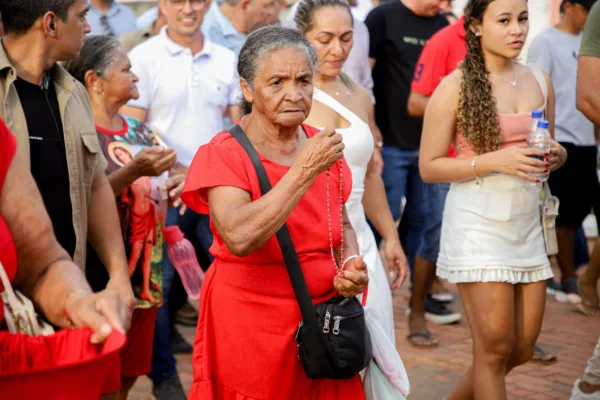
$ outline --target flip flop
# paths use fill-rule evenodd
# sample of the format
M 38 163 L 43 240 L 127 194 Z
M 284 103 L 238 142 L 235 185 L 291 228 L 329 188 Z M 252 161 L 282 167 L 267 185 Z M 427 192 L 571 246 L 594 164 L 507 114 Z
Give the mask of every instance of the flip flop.
M 427 331 L 423 332 L 419 332 L 410 334 L 407 336 L 407 340 L 415 347 L 422 348 L 431 348 L 436 347 L 439 345 L 435 340 L 434 342 L 433 336 L 430 331 Z M 428 341 L 428 344 L 423 344 L 412 340 L 416 338 L 420 338 L 424 339 Z
M 577 309 L 583 314 L 588 317 L 600 315 L 600 305 L 594 305 L 584 301 L 582 301 L 582 302 L 576 305 Z
M 531 361 L 530 362 L 544 365 L 548 365 L 553 364 L 558 361 L 557 360 L 557 356 L 552 353 L 547 352 L 538 346 L 535 346 L 535 350 L 534 355 Z

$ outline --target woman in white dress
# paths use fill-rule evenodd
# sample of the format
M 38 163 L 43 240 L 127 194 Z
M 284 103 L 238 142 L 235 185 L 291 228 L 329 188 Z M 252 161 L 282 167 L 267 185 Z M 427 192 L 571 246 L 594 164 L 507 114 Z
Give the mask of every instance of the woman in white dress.
M 395 343 L 393 309 L 391 292 L 402 285 L 407 273 L 407 260 L 401 246 L 394 220 L 388 206 L 383 182 L 374 162 L 374 137 L 371 130 L 374 125 L 373 104 L 368 92 L 341 73 L 341 69 L 352 47 L 353 37 L 353 21 L 349 7 L 345 0 L 303 0 L 298 6 L 295 21 L 298 28 L 315 48 L 319 58 L 319 69 L 313 79 L 314 86 L 313 103 L 307 123 L 316 127 L 332 127 L 342 134 L 345 146 L 344 156 L 352 172 L 352 191 L 346 206 L 350 221 L 356 232 L 360 251 L 369 269 L 369 286 L 366 309 L 375 310 L 379 321 L 392 343 Z M 389 272 L 389 281 L 373 235 L 366 220 L 365 212 L 385 241 L 384 252 Z

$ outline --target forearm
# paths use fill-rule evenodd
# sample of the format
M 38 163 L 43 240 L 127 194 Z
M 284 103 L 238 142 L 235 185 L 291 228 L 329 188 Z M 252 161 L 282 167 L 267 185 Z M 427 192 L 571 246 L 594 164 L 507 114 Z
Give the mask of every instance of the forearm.
M 458 182 L 470 180 L 475 178 L 475 174 L 480 177 L 490 173 L 500 171 L 493 161 L 493 154 L 496 152 L 492 152 L 476 156 L 474 173 L 472 165 L 473 157 L 463 158 L 438 157 L 431 160 L 421 159 L 419 165 L 421 176 L 424 181 L 430 183 Z
M 409 97 L 408 106 L 407 105 L 409 115 L 413 117 L 423 117 L 425 113 L 429 99 L 428 97 L 416 92 L 411 92 Z
M 133 163 L 127 163 L 124 167 L 117 170 L 111 173 L 107 178 L 109 182 L 113 192 L 115 196 L 118 196 L 130 186 L 134 181 L 140 177 L 136 172 Z
M 257 200 L 242 205 L 213 220 L 231 252 L 239 256 L 245 256 L 258 249 L 272 237 L 282 226 L 316 178 L 311 176 L 300 167 L 292 167 L 274 187 L 271 191 Z M 211 207 L 211 197 L 209 191 L 209 207 Z
M 375 173 L 367 173 L 365 181 L 365 191 L 363 197 L 363 204 L 366 216 L 373 224 L 377 231 L 385 241 L 399 240 L 398 235 L 397 228 L 392 216 L 387 200 L 384 183 L 380 175 Z
M 92 291 L 86 280 L 84 275 L 73 262 L 67 258 L 52 263 L 45 272 L 36 282 L 32 292 L 32 298 L 37 307 L 51 323 L 62 327 L 66 327 L 70 325 L 70 321 L 65 317 L 64 312 L 68 300 L 75 295 L 80 296 L 91 295 Z
M 115 196 L 106 176 L 101 176 L 95 180 L 92 186 L 92 192 L 89 206 L 88 217 L 88 240 L 107 269 L 111 279 L 115 277 L 128 277 L 128 271 L 125 251 L 119 219 L 116 206 Z

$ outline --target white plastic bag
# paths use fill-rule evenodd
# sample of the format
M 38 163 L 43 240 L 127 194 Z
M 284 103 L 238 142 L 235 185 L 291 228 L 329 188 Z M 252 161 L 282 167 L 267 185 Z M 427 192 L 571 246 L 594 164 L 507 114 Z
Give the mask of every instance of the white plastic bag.
M 363 386 L 365 394 L 367 400 L 405 400 L 405 396 L 388 381 L 375 362 L 372 361 L 366 369 L 363 381 Z
M 365 312 L 366 325 L 369 331 L 371 339 L 373 352 L 373 360 L 377 368 L 373 368 L 373 361 L 367 369 L 364 382 L 365 384 L 365 393 L 368 399 L 378 400 L 397 399 L 403 399 L 408 396 L 410 390 L 410 386 L 406 370 L 394 344 L 386 334 L 379 322 L 379 318 L 376 310 L 367 308 Z M 388 397 L 370 397 L 367 393 L 367 378 L 373 387 L 374 394 L 381 390 L 385 395 L 386 391 L 395 390 L 395 395 L 388 394 Z

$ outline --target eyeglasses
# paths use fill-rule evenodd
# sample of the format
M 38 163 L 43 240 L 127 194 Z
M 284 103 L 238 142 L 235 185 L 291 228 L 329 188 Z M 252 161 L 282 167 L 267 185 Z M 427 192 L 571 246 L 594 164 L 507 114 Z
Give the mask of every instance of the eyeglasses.
M 189 3 L 191 8 L 196 11 L 202 10 L 204 6 L 205 2 L 205 0 L 170 0 L 170 2 L 173 6 L 174 8 L 178 10 L 182 10 L 189 1 Z

